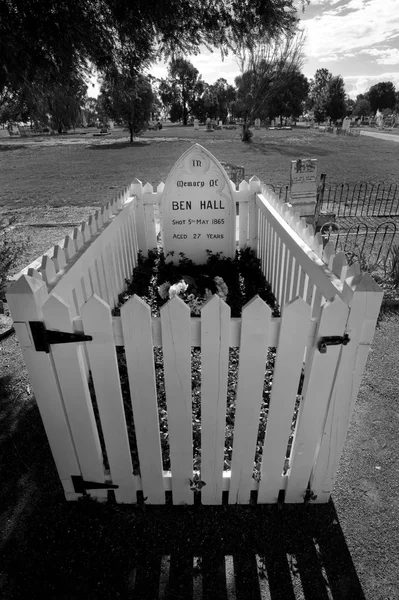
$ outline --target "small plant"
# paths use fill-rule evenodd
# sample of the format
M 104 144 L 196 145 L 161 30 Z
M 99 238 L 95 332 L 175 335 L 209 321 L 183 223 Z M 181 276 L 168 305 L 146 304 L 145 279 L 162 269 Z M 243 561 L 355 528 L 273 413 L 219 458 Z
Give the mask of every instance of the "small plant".
M 7 278 L 11 270 L 17 262 L 21 254 L 26 249 L 27 242 L 18 242 L 9 234 L 17 218 L 13 217 L 8 219 L 0 218 L 0 314 L 2 311 L 2 304 L 5 299 L 5 295 L 7 284 Z
M 399 246 L 394 244 L 390 251 L 389 257 L 389 261 L 388 274 L 395 288 L 399 288 Z

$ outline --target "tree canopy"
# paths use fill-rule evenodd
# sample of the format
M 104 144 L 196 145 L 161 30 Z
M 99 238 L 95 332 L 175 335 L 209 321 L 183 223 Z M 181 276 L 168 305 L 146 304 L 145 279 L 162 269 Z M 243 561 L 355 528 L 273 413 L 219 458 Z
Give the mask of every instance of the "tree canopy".
M 367 98 L 370 103 L 371 109 L 374 113 L 378 110 L 381 110 L 386 108 L 393 109 L 395 108 L 396 100 L 395 91 L 395 87 L 392 82 L 380 82 L 374 85 L 368 90 L 367 94 Z
M 290 30 L 295 26 L 297 19 L 294 0 L 249 0 L 245 2 L 218 0 L 140 0 L 62 0 L 0 0 L 0 95 L 6 90 L 17 90 L 23 82 L 26 86 L 39 78 L 48 82 L 86 71 L 93 65 L 103 74 L 112 68 L 133 67 L 139 70 L 157 55 L 172 56 L 180 52 L 186 54 L 198 52 L 200 44 L 219 47 L 223 53 L 236 44 L 251 45 L 256 36 L 266 32 L 272 35 Z M 309 0 L 301 0 L 303 5 Z

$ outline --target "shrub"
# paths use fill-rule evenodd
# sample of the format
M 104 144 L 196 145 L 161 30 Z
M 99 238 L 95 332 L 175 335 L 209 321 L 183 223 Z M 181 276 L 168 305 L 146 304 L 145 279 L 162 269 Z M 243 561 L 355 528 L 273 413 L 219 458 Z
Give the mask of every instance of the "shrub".
M 11 236 L 12 227 L 16 219 L 14 217 L 8 219 L 4 218 L 0 218 L 0 310 L 2 307 L 2 303 L 5 299 L 5 295 L 7 284 L 7 278 L 10 271 L 16 263 L 21 253 L 25 250 L 27 242 L 18 242 Z

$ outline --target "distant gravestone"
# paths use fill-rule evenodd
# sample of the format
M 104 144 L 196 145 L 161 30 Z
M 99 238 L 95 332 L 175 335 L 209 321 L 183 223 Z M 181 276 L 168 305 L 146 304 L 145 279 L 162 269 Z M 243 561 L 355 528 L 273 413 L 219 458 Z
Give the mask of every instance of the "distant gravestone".
M 231 185 L 228 177 L 222 166 L 210 152 L 197 143 L 184 153 L 173 167 L 166 181 L 161 201 L 161 215 L 164 253 L 174 252 L 174 259 L 178 261 L 180 252 L 197 264 L 205 262 L 207 258 L 207 250 L 217 253 L 223 253 L 223 256 L 233 258 L 235 254 L 235 226 L 236 208 Z
M 256 119 L 255 120 L 255 129 L 259 130 L 260 128 L 260 119 L 258 118 Z
M 301 159 L 291 162 L 290 183 L 290 202 L 301 216 L 308 216 L 313 215 L 315 211 L 317 192 L 317 184 L 316 180 L 317 172 L 317 159 Z
M 199 121 L 198 119 L 194 119 L 194 130 L 199 130 Z
M 347 117 L 346 116 L 343 120 L 342 125 L 342 129 L 345 133 L 349 133 L 350 128 L 351 124 L 351 118 Z

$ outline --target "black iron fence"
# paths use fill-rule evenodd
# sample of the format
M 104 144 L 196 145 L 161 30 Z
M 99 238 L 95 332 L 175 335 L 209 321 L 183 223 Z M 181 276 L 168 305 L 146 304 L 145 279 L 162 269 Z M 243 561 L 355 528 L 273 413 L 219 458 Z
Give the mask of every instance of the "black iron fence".
M 343 217 L 394 217 L 399 216 L 399 186 L 395 183 L 387 184 L 383 182 L 378 183 L 358 182 L 353 186 L 347 183 L 343 183 L 339 185 L 326 185 L 319 187 L 318 200 L 318 209 L 319 213 L 335 214 L 336 218 Z
M 392 221 L 382 222 L 376 229 L 371 229 L 367 224 L 363 223 L 356 224 L 342 231 L 336 223 L 331 222 L 323 225 L 320 231 L 324 240 L 324 244 L 330 242 L 333 244 L 335 252 L 345 252 L 349 265 L 356 261 L 360 263 L 362 269 L 385 276 L 390 269 L 391 252 L 397 233 L 397 225 Z

